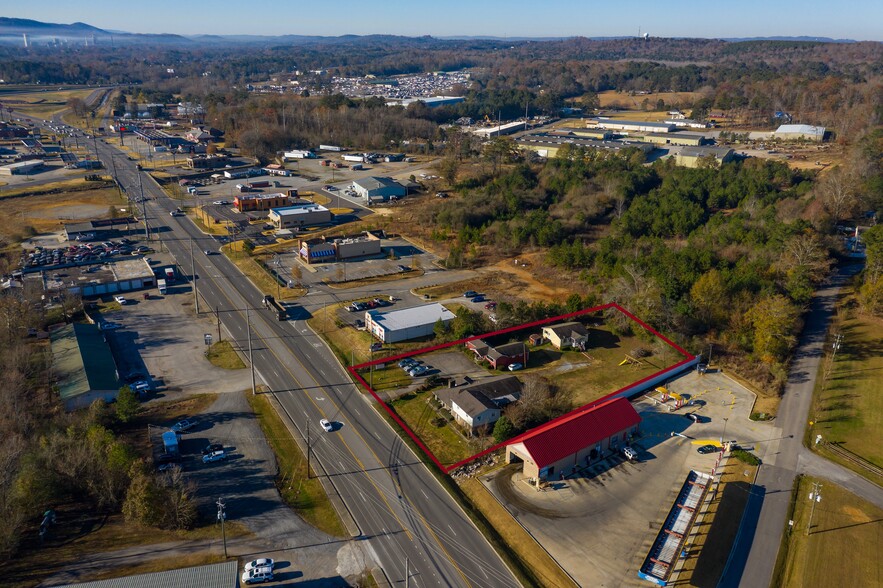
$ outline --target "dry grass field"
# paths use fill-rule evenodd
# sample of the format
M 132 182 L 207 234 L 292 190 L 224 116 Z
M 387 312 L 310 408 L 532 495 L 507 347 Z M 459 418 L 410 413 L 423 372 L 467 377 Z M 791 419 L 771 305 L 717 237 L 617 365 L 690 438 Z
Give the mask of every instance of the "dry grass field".
M 598 93 L 601 108 L 609 108 L 614 107 L 629 110 L 643 110 L 645 102 L 653 108 L 660 99 L 668 105 L 687 107 L 704 96 L 698 92 L 665 92 L 629 95 L 628 93 L 613 90 Z
M 66 109 L 68 99 L 75 97 L 85 100 L 92 93 L 94 89 L 84 89 L 80 90 L 41 91 L 6 93 L 0 99 L 6 106 L 11 107 L 16 111 L 33 116 L 43 118 L 48 118 Z

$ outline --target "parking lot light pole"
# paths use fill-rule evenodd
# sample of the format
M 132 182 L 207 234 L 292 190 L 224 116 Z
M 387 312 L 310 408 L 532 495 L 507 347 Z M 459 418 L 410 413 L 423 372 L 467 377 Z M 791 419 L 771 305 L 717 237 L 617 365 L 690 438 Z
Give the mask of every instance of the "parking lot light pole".
M 723 445 L 725 436 L 726 436 L 726 431 L 727 423 L 729 419 L 728 417 L 724 417 L 723 419 L 724 423 L 724 428 L 720 439 L 721 445 Z

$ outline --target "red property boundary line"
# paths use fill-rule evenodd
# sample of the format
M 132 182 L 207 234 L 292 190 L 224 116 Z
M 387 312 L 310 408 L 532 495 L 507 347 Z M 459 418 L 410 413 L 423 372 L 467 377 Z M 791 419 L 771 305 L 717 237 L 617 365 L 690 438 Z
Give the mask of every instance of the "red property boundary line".
M 574 415 L 584 412 L 602 403 L 665 373 L 675 371 L 682 366 L 696 359 L 696 357 L 614 302 L 566 314 L 466 338 L 351 366 L 347 368 L 353 377 L 367 390 L 389 415 L 427 455 L 433 463 L 446 473 L 507 445 L 517 442 L 531 433 L 533 429 L 526 432 L 519 436 L 496 445 L 449 466 L 443 465 L 422 441 L 376 392 L 357 371 L 373 365 L 395 363 L 404 358 L 427 353 L 460 345 L 470 341 L 509 333 L 611 309 L 620 312 L 648 332 L 659 338 L 685 358 L 681 361 L 663 369 L 587 404 L 577 408 L 540 426 L 545 426 L 569 418 Z

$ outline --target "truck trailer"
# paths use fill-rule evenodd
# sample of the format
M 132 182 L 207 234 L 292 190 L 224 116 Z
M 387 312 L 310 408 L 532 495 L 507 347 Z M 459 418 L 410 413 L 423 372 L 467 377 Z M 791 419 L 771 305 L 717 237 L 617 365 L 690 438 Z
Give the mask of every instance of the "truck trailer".
M 277 319 L 281 321 L 286 320 L 287 316 L 287 310 L 271 295 L 265 295 L 263 298 L 262 303 L 265 308 L 276 313 Z

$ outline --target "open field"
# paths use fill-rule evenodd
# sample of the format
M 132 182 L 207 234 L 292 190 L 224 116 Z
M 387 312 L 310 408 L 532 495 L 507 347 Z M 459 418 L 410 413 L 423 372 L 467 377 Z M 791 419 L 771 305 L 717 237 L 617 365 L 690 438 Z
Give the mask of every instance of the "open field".
M 826 358 L 818 381 L 810 420 L 814 423 L 809 434 L 811 439 L 820 434 L 826 444 L 836 444 L 879 467 L 883 467 L 883 447 L 880 442 L 880 432 L 883 427 L 883 381 L 879 375 L 883 367 L 883 321 L 877 318 L 858 314 L 855 308 L 850 305 L 851 295 L 847 294 L 843 299 L 837 325 L 831 331 L 842 335 L 842 341 L 826 383 L 824 376 L 826 369 L 830 365 L 830 355 Z M 881 476 L 870 475 L 867 470 L 840 458 L 822 447 L 821 451 L 828 457 L 879 483 L 883 483 Z M 830 345 L 825 348 L 830 352 Z
M 821 502 L 816 503 L 812 516 L 812 524 L 808 537 L 806 532 L 810 517 L 811 504 L 808 498 L 813 488 L 812 483 L 819 480 L 802 477 L 796 492 L 793 529 L 784 535 L 782 549 L 786 551 L 783 568 L 778 570 L 773 584 L 789 588 L 798 588 L 806 586 L 838 586 L 862 588 L 879 586 L 883 573 L 883 560 L 879 556 L 883 538 L 883 511 L 834 484 L 823 481 L 820 491 Z
M 49 194 L 13 197 L 13 191 L 4 193 L 2 199 L 14 213 L 0 216 L 0 239 L 17 242 L 35 235 L 60 230 L 64 221 L 78 222 L 86 219 L 110 217 L 110 208 L 120 206 L 123 202 L 119 197 L 117 190 L 112 188 L 102 188 L 89 190 L 69 191 L 62 189 L 56 194 Z M 39 186 L 40 191 L 51 189 L 51 185 Z M 84 185 L 81 180 L 74 182 L 80 186 Z
M 4 94 L 0 100 L 6 106 L 11 107 L 16 111 L 42 118 L 48 118 L 67 108 L 67 100 L 73 97 L 77 97 L 85 100 L 95 89 L 75 89 L 73 90 L 24 92 Z
M 630 95 L 626 92 L 619 92 L 615 90 L 600 92 L 598 96 L 601 108 L 617 107 L 632 110 L 641 110 L 646 99 L 648 105 L 655 107 L 658 100 L 663 100 L 666 105 L 682 105 L 686 107 L 704 96 L 698 92 L 665 92 L 651 93 L 640 95 L 636 94 Z
M 225 340 L 213 343 L 206 353 L 206 358 L 214 365 L 226 369 L 243 369 L 246 367 L 234 349 L 229 341 Z
M 346 535 L 346 530 L 329 500 L 318 477 L 308 477 L 306 458 L 266 396 L 247 393 L 248 401 L 258 418 L 262 429 L 276 457 L 278 468 L 276 484 L 284 501 L 291 507 L 306 521 L 315 527 L 333 536 L 342 537 Z
M 456 481 L 473 504 L 483 515 L 499 534 L 508 546 L 544 586 L 560 588 L 577 586 L 573 581 L 536 541 L 500 504 L 477 479 L 470 477 Z

